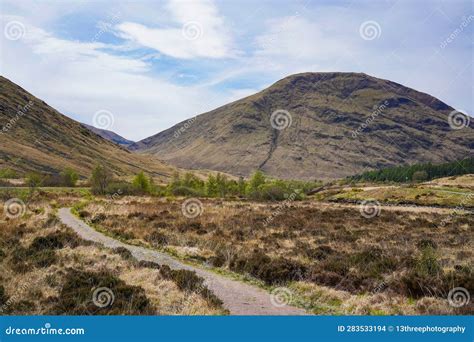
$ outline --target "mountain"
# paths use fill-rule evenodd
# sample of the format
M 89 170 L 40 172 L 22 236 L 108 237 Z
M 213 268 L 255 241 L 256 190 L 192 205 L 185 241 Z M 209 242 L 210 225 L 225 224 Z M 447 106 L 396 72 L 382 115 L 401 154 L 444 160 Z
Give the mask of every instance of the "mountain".
M 91 171 L 97 162 L 105 164 L 117 175 L 129 175 L 142 170 L 159 178 L 168 179 L 175 169 L 153 158 L 137 155 L 99 136 L 75 121 L 63 115 L 43 101 L 37 98 L 9 80 L 0 76 L 0 168 L 12 168 L 21 174 L 28 172 L 57 173 L 68 167 L 75 169 L 81 176 L 90 176 Z
M 399 165 L 430 162 L 439 163 L 461 159 L 471 154 L 474 147 L 474 131 L 472 122 L 461 129 L 451 129 L 448 118 L 453 108 L 431 96 L 390 81 L 377 78 L 361 73 L 303 73 L 286 77 L 259 93 L 231 103 L 178 124 L 169 129 L 131 145 L 130 149 L 155 156 L 177 166 L 194 169 L 206 168 L 246 176 L 258 168 L 272 176 L 284 178 L 315 179 L 333 179 L 361 173 L 368 170 Z
M 82 123 L 83 126 L 107 140 L 111 141 L 121 146 L 126 147 L 127 147 L 134 143 L 133 141 L 128 140 L 121 136 L 109 130 L 101 129 Z

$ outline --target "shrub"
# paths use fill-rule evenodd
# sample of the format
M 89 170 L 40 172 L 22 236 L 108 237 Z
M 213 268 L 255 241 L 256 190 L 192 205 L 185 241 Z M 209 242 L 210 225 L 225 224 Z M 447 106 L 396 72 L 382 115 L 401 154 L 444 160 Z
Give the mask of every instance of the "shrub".
M 413 173 L 412 177 L 412 181 L 415 182 L 422 182 L 428 180 L 428 173 L 425 171 L 417 171 Z
M 76 184 L 79 178 L 77 172 L 70 168 L 66 168 L 61 174 L 61 176 L 64 186 L 70 187 L 74 187 Z
M 1 286 L 0 284 L 0 306 L 4 305 L 8 300 L 8 296 L 6 294 L 5 289 L 2 284 Z
M 181 270 L 172 270 L 168 265 L 162 265 L 160 268 L 160 273 L 164 279 L 173 280 L 178 287 L 180 289 L 184 291 L 193 292 L 197 293 L 211 305 L 218 308 L 222 307 L 223 303 L 220 299 L 213 294 L 208 288 L 204 286 L 204 279 L 198 276 L 195 272 L 187 270 L 179 269 Z
M 237 272 L 243 273 L 247 273 L 266 282 L 266 283 L 271 285 L 274 284 L 281 283 L 293 280 L 301 280 L 306 272 L 306 267 L 295 261 L 283 258 L 272 259 L 261 251 L 256 249 L 252 254 L 239 256 L 230 262 L 230 269 Z
M 200 197 L 204 194 L 198 190 L 189 187 L 183 186 L 179 186 L 177 187 L 176 187 L 171 190 L 171 194 L 174 196 L 181 196 L 196 197 Z
M 90 180 L 92 191 L 95 194 L 104 195 L 106 192 L 107 187 L 110 183 L 112 180 L 112 175 L 111 173 L 105 166 L 98 164 L 94 169 Z
M 161 246 L 169 244 L 168 243 L 168 239 L 166 235 L 158 231 L 154 231 L 148 235 L 145 239 L 152 244 L 155 245 Z
M 63 285 L 59 296 L 53 299 L 53 306 L 48 314 L 57 315 L 92 315 L 96 314 L 105 315 L 150 315 L 155 313 L 155 310 L 146 296 L 144 289 L 140 287 L 127 285 L 125 282 L 106 271 L 102 272 L 91 272 L 78 269 L 69 269 L 66 275 L 66 279 Z M 109 305 L 101 308 L 95 305 L 91 299 L 95 290 L 102 287 L 110 289 L 113 296 L 113 302 Z
M 143 194 L 150 193 L 151 189 L 150 180 L 144 173 L 143 171 L 140 171 L 134 178 L 132 183 L 135 188 L 139 192 Z
M 126 248 L 124 247 L 116 247 L 118 248 L 114 248 L 113 251 L 114 253 L 119 255 L 125 260 L 135 260 L 132 253 Z
M 17 176 L 16 172 L 12 169 L 8 168 L 3 168 L 5 169 L 0 169 L 0 179 L 2 178 L 6 179 L 17 178 Z
M 43 181 L 43 177 L 40 175 L 36 173 L 28 173 L 26 176 L 26 184 L 30 189 L 30 193 L 33 193 L 37 188 L 41 186 Z
M 132 184 L 122 181 L 120 182 L 114 181 L 109 184 L 105 187 L 104 194 L 112 196 L 112 200 L 114 196 L 127 195 L 136 195 L 140 194 L 139 190 L 132 185 Z

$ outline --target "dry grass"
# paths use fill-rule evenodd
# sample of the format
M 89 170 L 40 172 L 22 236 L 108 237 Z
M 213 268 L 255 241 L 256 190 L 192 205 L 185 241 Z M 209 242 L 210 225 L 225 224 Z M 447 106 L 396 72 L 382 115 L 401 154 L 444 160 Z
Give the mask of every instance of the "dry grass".
M 158 269 L 152 269 L 120 255 L 115 251 L 84 241 L 67 228 L 59 224 L 49 203 L 53 199 L 30 201 L 26 214 L 21 218 L 9 219 L 3 213 L 0 217 L 0 288 L 0 306 L 3 314 L 39 314 L 101 314 L 204 315 L 226 314 L 225 310 L 208 301 L 197 293 L 180 289 L 177 283 L 162 276 Z M 93 290 L 97 285 L 110 287 L 116 298 L 110 307 L 100 308 L 94 305 L 92 301 Z M 69 195 L 58 196 L 53 200 L 64 204 L 72 200 Z M 0 207 L 5 204 L 1 200 Z
M 258 278 L 269 285 L 286 285 L 297 282 L 339 291 L 345 295 L 340 305 L 332 305 L 337 312 L 350 313 L 460 313 L 471 312 L 472 306 L 454 310 L 447 305 L 446 297 L 451 287 L 462 286 L 474 293 L 474 284 L 472 269 L 474 254 L 471 247 L 474 218 L 470 215 L 452 216 L 446 213 L 400 212 L 382 210 L 379 216 L 368 219 L 362 216 L 357 209 L 336 207 L 332 208 L 309 202 L 289 204 L 285 209 L 273 204 L 203 199 L 203 213 L 195 219 L 186 218 L 181 211 L 182 199 L 171 200 L 151 198 L 125 197 L 113 202 L 103 201 L 92 202 L 84 208 L 82 214 L 88 217 L 100 229 L 117 238 L 165 250 L 178 256 Z M 266 219 L 274 212 L 280 213 L 267 225 Z

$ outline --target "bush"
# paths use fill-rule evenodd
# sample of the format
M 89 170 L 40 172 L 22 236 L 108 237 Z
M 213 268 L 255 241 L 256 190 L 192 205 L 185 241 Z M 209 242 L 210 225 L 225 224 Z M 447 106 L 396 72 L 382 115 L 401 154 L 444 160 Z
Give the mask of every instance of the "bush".
M 213 294 L 208 288 L 204 286 L 204 279 L 198 276 L 195 272 L 187 270 L 172 270 L 168 265 L 162 265 L 160 268 L 160 273 L 164 279 L 173 280 L 178 287 L 180 289 L 184 291 L 193 292 L 197 293 L 211 305 L 218 308 L 222 307 L 223 303 L 220 299 Z
M 119 255 L 125 260 L 135 260 L 132 253 L 126 248 L 124 247 L 116 247 L 118 248 L 114 248 L 113 251 L 114 253 Z
M 104 193 L 105 195 L 114 196 L 129 195 L 131 196 L 140 194 L 140 193 L 132 184 L 122 181 L 120 182 L 114 181 L 112 182 L 106 186 Z
M 204 194 L 198 190 L 184 186 L 179 186 L 177 187 L 176 187 L 171 190 L 171 194 L 174 196 L 181 196 L 196 197 L 200 197 Z
M 70 187 L 74 187 L 76 184 L 79 178 L 77 172 L 70 168 L 66 168 L 61 174 L 61 176 L 64 186 Z
M 48 314 L 53 315 L 92 315 L 96 314 L 105 315 L 148 315 L 155 314 L 155 310 L 146 296 L 144 289 L 140 287 L 127 285 L 125 282 L 108 272 L 92 272 L 75 269 L 69 269 L 66 278 L 65 282 L 58 297 L 53 299 L 53 307 Z M 101 308 L 95 305 L 91 298 L 95 290 L 104 287 L 111 290 L 113 301 L 110 301 L 110 305 Z
M 132 183 L 135 188 L 138 192 L 142 194 L 146 194 L 151 192 L 151 183 L 150 178 L 149 178 L 145 175 L 143 171 L 140 171 L 134 178 Z
M 146 241 L 150 242 L 151 244 L 159 246 L 163 246 L 168 244 L 168 239 L 166 235 L 158 231 L 153 231 L 153 232 L 149 234 L 146 238 Z
M 112 175 L 110 171 L 104 166 L 99 164 L 94 169 L 90 180 L 92 193 L 102 195 L 106 194 L 106 190 L 108 186 L 112 180 Z
M 239 273 L 247 273 L 266 282 L 267 284 L 271 285 L 294 280 L 301 280 L 306 272 L 306 267 L 295 261 L 283 258 L 272 259 L 261 251 L 256 249 L 252 254 L 248 255 L 239 256 L 230 262 L 230 269 Z
M 0 284 L 0 306 L 4 305 L 8 300 L 8 296 L 6 294 L 5 289 L 2 284 L 1 286 Z
M 17 178 L 17 175 L 15 171 L 9 168 L 3 168 L 5 169 L 0 169 L 0 179 L 5 178 L 3 179 L 8 179 Z
M 415 182 L 422 182 L 428 180 L 428 173 L 425 171 L 417 171 L 413 173 L 412 177 L 412 181 Z
M 40 175 L 36 173 L 28 173 L 26 176 L 26 184 L 30 189 L 30 193 L 33 193 L 37 188 L 41 186 L 43 181 L 43 177 Z

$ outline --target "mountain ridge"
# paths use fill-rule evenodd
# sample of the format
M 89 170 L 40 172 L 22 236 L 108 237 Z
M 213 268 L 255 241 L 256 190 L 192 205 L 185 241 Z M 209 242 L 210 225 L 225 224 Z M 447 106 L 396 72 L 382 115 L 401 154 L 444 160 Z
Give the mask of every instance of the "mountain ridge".
M 301 73 L 286 77 L 257 93 L 194 117 L 191 123 L 184 121 L 168 129 L 131 145 L 130 149 L 140 153 L 151 154 L 176 166 L 194 169 L 206 168 L 246 176 L 257 168 L 273 176 L 282 178 L 331 179 L 348 176 L 365 170 L 417 162 L 443 162 L 463 158 L 473 147 L 474 138 L 472 124 L 461 130 L 451 129 L 447 116 L 455 109 L 428 94 L 409 88 L 395 82 L 381 79 L 361 73 Z M 274 129 L 270 124 L 271 115 L 276 111 L 290 114 L 291 125 L 283 130 Z
M 66 167 L 74 168 L 82 177 L 88 177 L 92 169 L 97 163 L 101 163 L 110 168 L 113 173 L 119 176 L 145 171 L 151 175 L 159 178 L 168 179 L 176 169 L 154 158 L 139 156 L 92 132 L 80 123 L 62 114 L 18 85 L 4 77 L 0 75 L 0 168 L 10 168 L 21 174 L 29 172 L 39 172 L 47 174 L 59 173 Z

